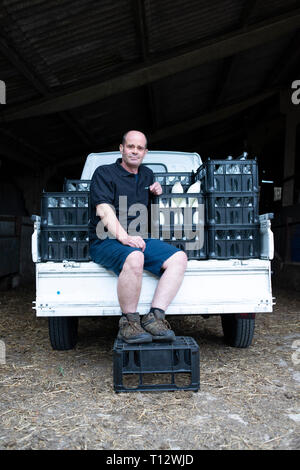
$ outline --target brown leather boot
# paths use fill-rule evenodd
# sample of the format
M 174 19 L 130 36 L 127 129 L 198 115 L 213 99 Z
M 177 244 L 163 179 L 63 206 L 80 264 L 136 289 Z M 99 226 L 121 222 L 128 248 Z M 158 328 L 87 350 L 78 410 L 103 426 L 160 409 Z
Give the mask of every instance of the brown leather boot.
M 152 341 L 152 336 L 144 330 L 141 326 L 140 320 L 140 316 L 138 312 L 132 313 L 125 314 L 120 318 L 119 322 L 119 326 L 118 339 L 122 339 L 124 341 L 128 343 L 147 343 Z
M 153 308 L 154 311 L 147 314 L 142 317 L 141 324 L 145 331 L 151 334 L 153 340 L 162 341 L 173 341 L 176 339 L 175 334 L 167 320 L 165 320 L 165 313 L 160 310 Z

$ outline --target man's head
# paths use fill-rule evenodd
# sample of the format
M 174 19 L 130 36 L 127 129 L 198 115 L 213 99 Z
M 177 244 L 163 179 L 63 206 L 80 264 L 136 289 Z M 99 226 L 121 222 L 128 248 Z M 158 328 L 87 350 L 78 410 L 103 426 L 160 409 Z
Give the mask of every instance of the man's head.
M 129 171 L 136 172 L 142 161 L 147 152 L 147 141 L 146 137 L 143 133 L 139 131 L 131 130 L 126 133 L 123 137 L 123 141 L 119 148 L 122 155 L 122 166 Z

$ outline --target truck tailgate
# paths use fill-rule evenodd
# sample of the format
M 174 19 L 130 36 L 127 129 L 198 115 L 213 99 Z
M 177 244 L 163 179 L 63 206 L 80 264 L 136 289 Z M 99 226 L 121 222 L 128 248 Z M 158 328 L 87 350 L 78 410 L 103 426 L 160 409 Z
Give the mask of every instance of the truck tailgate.
M 271 285 L 270 260 L 250 259 L 248 260 L 217 260 L 189 261 L 182 286 L 166 312 L 172 315 L 241 313 L 272 312 L 273 303 Z M 117 276 L 113 273 L 92 262 L 65 262 L 59 263 L 48 262 L 44 263 L 36 263 L 36 303 L 35 307 L 37 316 L 87 316 L 120 315 L 120 309 L 117 297 Z M 157 278 L 150 273 L 144 272 L 142 288 L 139 305 L 139 312 L 143 314 L 147 313 L 157 284 Z

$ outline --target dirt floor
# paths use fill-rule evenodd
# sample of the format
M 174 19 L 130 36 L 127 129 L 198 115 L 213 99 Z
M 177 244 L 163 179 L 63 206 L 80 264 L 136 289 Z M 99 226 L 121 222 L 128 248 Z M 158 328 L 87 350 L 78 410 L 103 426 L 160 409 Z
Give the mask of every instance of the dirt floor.
M 112 363 L 113 357 L 112 349 L 117 329 L 118 318 L 86 318 L 79 322 L 79 341 L 76 349 L 64 352 L 52 350 L 49 342 L 47 319 L 36 318 L 32 306 L 35 289 L 28 288 L 0 292 L 0 339 L 6 348 L 5 364 L 0 364 L 0 449 L 128 449 L 148 450 L 239 449 L 300 449 L 300 293 L 276 291 L 277 299 L 274 314 L 257 314 L 255 338 L 249 349 L 237 349 L 226 346 L 223 342 L 220 317 L 167 317 L 177 335 L 193 336 L 200 346 L 200 362 L 201 386 L 199 391 L 151 392 L 114 393 L 113 388 Z

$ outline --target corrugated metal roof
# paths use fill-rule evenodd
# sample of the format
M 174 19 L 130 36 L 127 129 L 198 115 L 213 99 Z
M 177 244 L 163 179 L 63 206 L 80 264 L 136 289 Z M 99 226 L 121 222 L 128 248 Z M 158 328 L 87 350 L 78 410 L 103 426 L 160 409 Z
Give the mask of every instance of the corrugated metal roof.
M 283 13 L 299 7 L 299 0 L 264 0 L 262 1 L 257 1 L 254 9 L 249 19 L 249 23 L 254 23 L 268 18 L 277 14 Z
M 186 2 L 178 0 L 160 2 L 151 0 L 146 0 L 145 3 L 148 33 L 151 52 L 165 51 L 180 46 L 187 45 L 195 41 L 212 37 L 230 31 L 239 24 L 239 20 L 243 7 L 243 3 L 239 0 L 220 0 L 209 2 L 202 0 L 193 0 Z
M 4 81 L 7 85 L 7 103 L 15 104 L 20 102 L 29 101 L 39 96 L 35 89 L 28 81 L 24 79 L 23 75 L 13 68 L 11 64 L 7 58 L 0 56 L 0 79 Z
M 266 87 L 271 86 L 271 73 L 274 67 L 274 66 L 288 47 L 289 44 L 292 39 L 292 33 L 276 41 L 266 44 L 263 48 L 257 47 L 246 51 L 240 54 L 239 55 L 230 78 L 230 83 L 228 84 L 226 94 L 224 98 L 224 103 L 237 101 L 245 96 L 245 94 L 252 96 L 260 90 L 264 84 Z
M 5 80 L 7 87 L 7 105 L 0 109 L 0 118 L 21 107 L 27 109 L 37 101 L 47 100 L 98 84 L 106 83 L 108 96 L 77 108 L 46 116 L 1 123 L 4 128 L 39 148 L 42 156 L 45 147 L 54 160 L 110 148 L 128 128 L 139 128 L 148 133 L 170 134 L 170 128 L 174 126 L 174 137 L 178 135 L 178 126 L 232 103 L 239 103 L 268 89 L 268 78 L 286 53 L 288 59 L 295 52 L 289 49 L 289 45 L 299 32 L 300 24 L 286 28 L 280 37 L 268 38 L 254 47 L 245 48 L 237 53 L 224 50 L 231 45 L 220 46 L 220 58 L 212 60 L 209 55 L 199 64 L 187 63 L 178 72 L 171 69 L 160 78 L 158 65 L 154 81 L 139 86 L 139 81 L 126 91 L 114 94 L 109 92 L 110 80 L 125 80 L 127 74 L 145 69 L 145 77 L 149 66 L 162 63 L 169 58 L 180 61 L 183 54 L 199 49 L 199 56 L 207 45 L 235 35 L 255 28 L 258 21 L 272 22 L 272 18 L 279 14 L 298 15 L 299 2 L 294 0 L 251 1 L 245 0 L 214 0 L 210 2 L 202 0 L 114 0 L 3 0 L 0 7 L 0 79 Z M 280 82 L 285 82 L 293 70 L 288 61 Z M 162 137 L 161 143 L 169 148 L 174 139 Z M 195 140 L 197 132 L 192 128 L 190 134 Z
M 220 63 L 213 62 L 175 75 L 169 78 L 160 81 L 154 85 L 156 99 L 159 103 L 159 122 L 161 126 L 167 125 L 191 118 L 195 115 L 199 115 L 210 103 L 216 84 L 217 79 L 220 68 Z M 176 89 L 180 94 L 180 100 L 173 94 Z
M 39 2 L 34 6 L 19 8 L 24 2 L 4 2 L 6 13 L 6 33 L 22 56 L 31 63 L 34 68 L 43 75 L 46 83 L 50 88 L 73 84 L 79 85 L 85 81 L 108 71 L 111 73 L 121 68 L 121 62 L 130 63 L 137 60 L 140 54 L 137 48 L 134 26 L 132 19 L 132 5 L 126 0 L 116 2 L 106 1 L 89 1 L 81 2 L 59 1 Z

